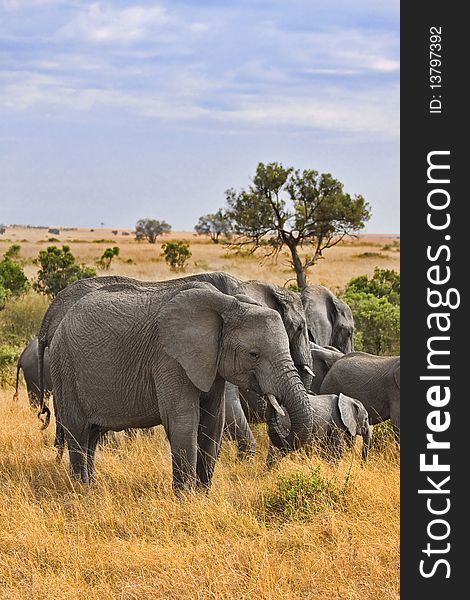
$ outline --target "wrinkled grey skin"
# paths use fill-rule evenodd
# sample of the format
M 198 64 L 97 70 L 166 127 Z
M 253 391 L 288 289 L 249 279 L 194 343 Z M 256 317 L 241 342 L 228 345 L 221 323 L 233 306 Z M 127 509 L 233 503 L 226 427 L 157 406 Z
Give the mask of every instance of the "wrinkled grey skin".
M 321 386 L 321 394 L 340 393 L 352 396 L 363 403 L 368 413 L 370 422 L 373 425 L 390 418 L 395 432 L 399 440 L 400 418 L 400 356 L 389 357 L 379 356 L 361 352 L 355 352 L 343 356 L 331 366 Z
M 226 415 L 226 431 L 231 439 L 236 440 L 240 457 L 249 457 L 255 453 L 256 447 L 256 442 L 248 423 L 266 422 L 268 417 L 268 410 L 267 401 L 253 392 L 246 390 L 240 390 L 231 384 L 227 382 L 225 395 Z M 345 354 L 330 346 L 324 348 L 310 341 L 311 356 L 315 375 L 312 379 L 310 391 L 319 395 L 322 382 L 332 365 Z
M 194 282 L 209 282 L 224 294 L 244 294 L 260 304 L 276 310 L 281 316 L 288 336 L 291 355 L 302 380 L 307 390 L 310 388 L 312 377 L 305 368 L 305 364 L 311 370 L 311 356 L 309 347 L 307 327 L 303 307 L 298 294 L 271 284 L 257 281 L 244 282 L 224 272 L 215 272 L 195 275 L 162 282 L 145 282 L 122 276 L 110 276 L 80 280 L 70 285 L 58 294 L 46 312 L 39 333 L 39 356 L 40 374 L 42 365 L 41 357 L 46 347 L 50 345 L 56 330 L 68 310 L 79 300 L 92 291 L 105 287 L 116 285 L 134 285 L 176 291 L 183 285 Z M 226 429 L 239 435 L 242 431 L 247 433 L 241 443 L 241 450 L 254 452 L 256 444 L 237 397 L 237 391 L 232 388 L 228 391 L 233 406 L 229 406 L 228 415 L 237 415 L 236 422 L 230 418 Z M 249 395 L 246 390 L 243 395 Z
M 18 391 L 20 370 L 22 370 L 26 384 L 29 401 L 32 408 L 39 408 L 40 400 L 40 392 L 38 366 L 38 339 L 34 338 L 25 348 L 19 358 L 17 363 L 16 386 L 14 397 L 15 400 L 18 399 Z M 49 356 L 47 350 L 44 356 L 44 393 L 48 398 L 52 393 L 52 384 L 49 366 Z
M 314 342 L 320 346 L 332 346 L 344 353 L 348 353 L 354 351 L 353 342 L 354 323 L 351 308 L 325 287 L 320 285 L 312 285 L 304 289 L 301 294 L 301 300 L 305 311 L 310 341 Z
M 310 389 L 315 394 L 320 394 L 321 386 L 328 372 L 335 362 L 344 356 L 344 353 L 331 346 L 323 347 L 310 341 L 311 352 L 313 367 L 315 374 Z
M 362 458 L 363 462 L 367 459 L 370 443 L 371 431 L 367 412 L 362 403 L 355 399 L 340 393 L 336 394 L 308 395 L 314 415 L 313 420 L 312 443 L 320 443 L 331 456 L 338 458 L 342 456 L 345 450 L 351 447 L 356 435 L 363 436 Z M 287 415 L 284 417 L 272 412 L 269 406 L 268 425 L 270 429 L 270 437 L 277 449 L 282 449 L 282 441 L 278 434 L 285 435 L 285 430 L 290 428 L 290 421 Z M 272 466 L 277 455 L 271 445 L 268 456 L 268 466 Z
M 93 477 L 95 450 L 100 431 L 148 427 L 163 424 L 171 446 L 173 470 L 173 484 L 176 491 L 194 486 L 209 487 L 219 449 L 224 422 L 224 381 L 276 396 L 285 407 L 293 426 L 282 440 L 287 447 L 300 447 L 311 440 L 312 413 L 307 394 L 290 355 L 288 336 L 278 313 L 241 295 L 237 297 L 222 293 L 211 284 L 194 281 L 175 290 L 165 286 L 113 285 L 90 292 L 72 305 L 59 323 L 49 348 L 55 407 L 68 447 L 72 473 L 88 483 Z

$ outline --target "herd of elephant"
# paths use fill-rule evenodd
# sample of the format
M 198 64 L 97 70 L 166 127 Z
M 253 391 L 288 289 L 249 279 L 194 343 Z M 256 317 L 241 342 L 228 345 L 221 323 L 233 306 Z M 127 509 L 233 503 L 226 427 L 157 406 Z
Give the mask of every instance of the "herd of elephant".
M 25 348 L 17 364 L 16 398 L 20 369 L 24 375 L 31 405 L 39 408 L 49 424 L 48 398 L 52 395 L 56 424 L 56 442 L 60 456 L 67 445 L 72 474 L 86 483 L 93 481 L 95 450 L 104 432 L 163 425 L 171 448 L 174 490 L 197 487 L 209 488 L 224 431 L 237 442 L 240 454 L 252 455 L 257 446 L 249 423 L 266 421 L 270 443 L 269 464 L 280 454 L 319 443 L 335 457 L 351 446 L 356 434 L 363 437 L 363 460 L 367 457 L 371 434 L 370 425 L 390 418 L 398 436 L 399 428 L 400 358 L 376 356 L 353 351 L 353 318 L 350 308 L 322 285 L 309 286 L 301 294 L 261 281 L 243 281 L 223 272 L 211 272 L 160 282 L 146 282 L 122 276 L 97 277 L 74 282 L 59 293 L 48 308 L 36 339 Z

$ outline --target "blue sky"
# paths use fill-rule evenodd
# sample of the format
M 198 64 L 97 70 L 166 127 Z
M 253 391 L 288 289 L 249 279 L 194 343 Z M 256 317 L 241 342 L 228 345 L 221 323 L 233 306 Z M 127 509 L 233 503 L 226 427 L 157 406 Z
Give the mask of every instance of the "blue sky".
M 373 216 L 366 231 L 378 233 L 399 233 L 399 0 L 289 0 L 252 0 L 171 2 L 125 1 L 0 0 L 0 222 L 51 225 L 132 227 L 139 218 L 149 217 L 166 220 L 176 229 L 192 229 L 199 216 L 225 206 L 225 189 L 247 187 L 258 162 L 280 161 L 284 165 L 330 172 L 344 183 L 346 192 L 362 194 L 371 205 Z

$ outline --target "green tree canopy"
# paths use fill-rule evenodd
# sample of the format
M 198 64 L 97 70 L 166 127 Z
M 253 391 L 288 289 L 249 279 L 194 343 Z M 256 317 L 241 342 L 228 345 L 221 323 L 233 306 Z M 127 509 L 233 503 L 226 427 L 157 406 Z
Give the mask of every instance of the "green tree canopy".
M 229 238 L 231 237 L 233 230 L 232 220 L 225 210 L 219 209 L 215 214 L 207 214 L 200 217 L 198 222 L 195 227 L 195 231 L 200 235 L 209 235 L 212 241 L 217 244 L 221 235 L 223 235 Z
M 53 298 L 63 289 L 68 285 L 80 279 L 96 276 L 96 271 L 93 267 L 88 267 L 82 264 L 77 264 L 69 246 L 64 245 L 60 248 L 53 246 L 48 247 L 46 250 L 40 251 L 35 263 L 40 266 L 38 273 L 37 280 L 33 284 L 33 288 L 37 291 Z
M 355 332 L 354 336 L 356 349 L 365 351 L 374 354 L 396 355 L 400 354 L 400 274 L 392 270 L 376 268 L 373 276 L 369 279 L 366 274 L 351 279 L 341 297 L 350 306 L 354 316 Z
M 136 239 L 139 240 L 147 239 L 149 243 L 155 244 L 158 236 L 167 233 L 171 232 L 171 226 L 166 222 L 148 218 L 146 219 L 141 219 L 137 222 L 136 227 Z
M 328 173 L 321 174 L 314 169 L 299 171 L 291 167 L 287 168 L 275 162 L 267 164 L 259 163 L 252 184 L 245 190 L 237 191 L 230 189 L 226 191 L 226 198 L 229 208 L 228 213 L 234 224 L 234 228 L 238 237 L 234 245 L 249 245 L 254 252 L 259 248 L 267 248 L 267 255 L 276 255 L 285 247 L 289 249 L 292 265 L 296 274 L 298 288 L 302 289 L 307 286 L 307 270 L 321 258 L 324 250 L 337 244 L 347 235 L 351 235 L 364 227 L 364 223 L 370 218 L 369 206 L 361 195 L 351 196 L 343 190 L 343 184 Z M 306 250 L 306 255 L 300 256 L 301 249 Z
M 348 284 L 345 290 L 345 295 L 356 292 L 360 292 L 372 294 L 377 297 L 385 297 L 393 304 L 400 304 L 400 276 L 396 271 L 387 269 L 382 269 L 376 266 L 373 276 L 369 279 L 367 275 L 363 275 L 353 278 Z

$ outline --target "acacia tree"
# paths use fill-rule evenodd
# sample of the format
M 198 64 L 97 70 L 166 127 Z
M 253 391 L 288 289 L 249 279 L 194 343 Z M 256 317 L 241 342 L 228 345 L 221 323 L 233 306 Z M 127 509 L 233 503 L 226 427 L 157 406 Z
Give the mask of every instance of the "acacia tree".
M 195 230 L 198 235 L 209 235 L 211 239 L 215 244 L 219 244 L 219 237 L 223 235 L 230 239 L 233 229 L 232 220 L 225 210 L 219 209 L 216 213 L 204 215 L 200 217 L 198 222 L 195 227 Z
M 272 255 L 277 256 L 286 246 L 290 253 L 290 262 L 296 274 L 297 284 L 300 289 L 307 287 L 307 270 L 321 258 L 324 250 L 338 244 L 345 236 L 354 234 L 364 227 L 364 222 L 370 218 L 369 206 L 361 195 L 351 196 L 343 191 L 343 184 L 328 173 L 321 174 L 315 170 L 295 170 L 291 167 L 285 168 L 279 163 L 259 163 L 252 183 L 247 190 L 236 191 L 232 189 L 226 190 L 226 197 L 229 208 L 228 213 L 233 221 L 237 238 L 232 246 L 249 246 L 253 252 L 264 247 L 267 256 Z M 301 257 L 300 250 L 306 250 L 307 254 Z
M 153 219 L 140 219 L 136 225 L 136 239 L 140 241 L 140 240 L 147 239 L 149 243 L 155 244 L 158 236 L 171 231 L 171 226 L 165 221 L 161 221 Z

